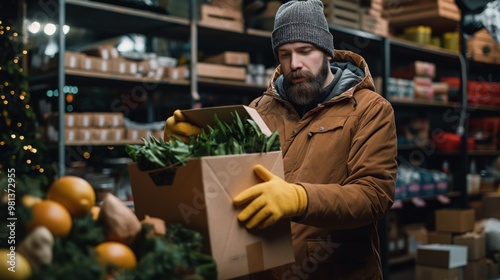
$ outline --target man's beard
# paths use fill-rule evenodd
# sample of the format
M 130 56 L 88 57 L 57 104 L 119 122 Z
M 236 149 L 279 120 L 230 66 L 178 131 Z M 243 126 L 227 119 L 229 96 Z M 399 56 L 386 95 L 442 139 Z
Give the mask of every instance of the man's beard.
M 298 105 L 307 105 L 313 102 L 321 95 L 321 91 L 329 70 L 330 72 L 329 63 L 327 58 L 325 55 L 322 65 L 318 74 L 314 76 L 310 71 L 306 71 L 300 70 L 292 71 L 284 77 L 284 83 L 285 93 L 288 100 Z M 301 82 L 296 84 L 292 82 L 295 79 L 305 79 Z

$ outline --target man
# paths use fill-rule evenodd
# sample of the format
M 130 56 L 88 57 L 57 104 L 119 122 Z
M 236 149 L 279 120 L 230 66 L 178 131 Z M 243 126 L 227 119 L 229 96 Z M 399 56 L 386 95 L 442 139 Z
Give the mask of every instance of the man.
M 257 110 L 270 129 L 279 131 L 285 171 L 285 181 L 258 165 L 254 171 L 264 182 L 243 191 L 234 198 L 234 203 L 242 208 L 237 218 L 248 228 L 264 228 L 273 224 L 279 219 L 291 218 L 295 263 L 272 270 L 274 279 L 382 279 L 382 272 L 377 229 L 377 223 L 389 210 L 393 202 L 397 164 L 397 145 L 393 110 L 389 102 L 374 91 L 373 81 L 366 63 L 363 58 L 353 52 L 334 50 L 333 38 L 323 13 L 323 3 L 318 0 L 290 1 L 282 5 L 277 12 L 272 37 L 272 47 L 279 64 L 264 95 L 249 104 Z M 189 136 L 198 133 L 200 129 L 187 123 L 178 110 L 166 123 L 165 135 Z

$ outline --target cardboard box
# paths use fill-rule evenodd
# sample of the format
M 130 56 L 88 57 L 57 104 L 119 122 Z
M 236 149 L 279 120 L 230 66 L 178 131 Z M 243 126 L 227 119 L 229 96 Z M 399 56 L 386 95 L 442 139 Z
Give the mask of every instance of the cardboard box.
M 79 129 L 78 132 L 77 140 L 80 141 L 85 141 L 89 142 L 93 140 L 93 129 L 87 128 L 83 128 L 85 129 Z
M 232 198 L 245 189 L 261 182 L 253 171 L 253 166 L 260 163 L 274 174 L 283 178 L 284 174 L 281 150 L 276 152 L 204 157 L 189 160 L 185 166 L 180 166 L 174 169 L 167 169 L 172 179 L 172 184 L 157 187 L 149 175 L 155 172 L 141 172 L 135 163 L 129 165 L 131 183 L 136 215 L 141 219 L 146 215 L 158 217 L 169 223 L 180 223 L 201 233 L 204 238 L 204 252 L 211 254 L 217 263 L 218 279 L 233 278 L 283 265 L 294 261 L 290 223 L 285 219 L 264 230 L 247 230 L 236 218 L 241 209 L 233 207 Z M 189 120 L 201 126 L 208 125 L 203 120 L 213 120 L 215 111 L 220 120 L 228 120 L 228 114 L 223 113 L 236 110 L 249 112 L 258 125 L 264 124 L 255 110 L 245 106 L 225 107 L 182 111 Z M 203 121 L 202 125 L 196 121 Z
M 421 246 L 422 245 L 428 244 L 428 231 L 424 225 L 418 224 L 414 224 L 405 226 L 404 231 L 407 237 L 407 243 L 408 253 L 411 254 L 415 254 L 417 250 L 417 248 Z
M 197 73 L 199 77 L 215 78 L 220 79 L 224 79 L 239 80 L 244 81 L 246 78 L 246 68 L 237 66 L 230 66 L 215 64 L 199 62 L 197 65 Z
M 84 48 L 83 48 L 81 52 L 87 55 L 101 58 L 105 60 L 113 59 L 119 57 L 119 55 L 118 51 L 114 45 L 108 44 L 104 44 L 102 45 L 92 46 Z
M 247 70 L 245 67 L 237 66 L 231 66 L 209 63 L 199 62 L 197 65 L 197 73 L 198 77 L 211 78 L 219 79 L 236 80 L 245 81 L 246 79 Z M 187 79 L 191 75 L 188 66 L 177 66 L 179 73 L 188 73 Z
M 250 62 L 250 57 L 249 53 L 245 52 L 243 52 L 228 51 L 212 56 L 208 57 L 202 61 L 206 62 L 218 64 L 231 65 L 242 65 L 244 66 L 249 64 Z
M 500 193 L 488 193 L 483 195 L 482 202 L 482 213 L 484 218 L 493 218 L 500 219 Z
M 415 280 L 461 280 L 465 279 L 464 276 L 464 267 L 459 267 L 451 269 L 439 268 L 428 266 L 417 265 L 415 271 Z
M 463 233 L 474 230 L 475 214 L 474 209 L 440 209 L 435 211 L 435 230 L 437 231 L 455 233 Z
M 474 233 L 470 232 L 463 235 L 453 237 L 453 244 L 468 246 L 468 259 L 469 261 L 473 260 L 477 260 L 486 257 L 486 239 L 484 233 L 480 234 L 478 233 Z
M 99 67 L 99 62 L 100 64 L 101 59 L 96 57 L 90 56 L 85 56 L 83 59 L 82 65 L 82 69 L 89 71 L 98 71 Z
M 431 244 L 453 244 L 453 235 L 452 233 L 440 232 L 433 231 L 428 233 L 428 243 Z
M 244 23 L 243 14 L 241 10 L 235 10 L 231 8 L 224 7 L 211 5 L 207 4 L 201 4 L 201 13 L 200 24 L 204 26 L 220 29 L 224 29 L 236 32 L 243 32 L 244 28 Z
M 495 279 L 499 277 L 500 277 L 500 270 L 499 263 L 495 262 L 495 261 L 488 258 L 487 260 L 486 258 L 487 271 L 488 279 Z
M 491 278 L 488 278 L 488 269 L 486 261 L 486 258 L 482 258 L 473 261 L 469 261 L 467 265 L 465 266 L 464 271 L 464 279 L 479 280 L 486 280 Z
M 93 127 L 119 127 L 123 126 L 124 122 L 124 118 L 122 113 L 115 113 L 103 112 L 101 113 L 94 113 L 92 116 L 92 123 Z
M 65 137 L 65 141 L 68 142 L 73 142 L 78 140 L 78 130 L 75 128 L 66 128 L 64 131 Z
M 449 269 L 464 266 L 467 264 L 467 246 L 450 244 L 428 244 L 417 247 L 416 263 L 420 265 L 437 267 Z
M 150 131 L 149 130 L 139 129 L 127 128 L 125 134 L 125 139 L 128 140 L 135 141 L 139 141 L 143 138 L 147 139 L 148 135 L 150 135 Z

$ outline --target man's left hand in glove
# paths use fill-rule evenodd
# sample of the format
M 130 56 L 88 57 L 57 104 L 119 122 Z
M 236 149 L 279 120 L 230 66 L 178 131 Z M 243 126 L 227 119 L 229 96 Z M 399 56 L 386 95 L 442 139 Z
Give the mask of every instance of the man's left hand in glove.
M 248 203 L 238 215 L 238 221 L 245 223 L 245 227 L 249 229 L 258 227 L 262 229 L 274 224 L 280 219 L 300 216 L 306 211 L 308 204 L 307 194 L 304 188 L 300 185 L 289 183 L 273 174 L 261 165 L 255 165 L 254 171 L 264 182 L 251 187 L 243 191 L 233 199 L 233 203 L 238 206 Z

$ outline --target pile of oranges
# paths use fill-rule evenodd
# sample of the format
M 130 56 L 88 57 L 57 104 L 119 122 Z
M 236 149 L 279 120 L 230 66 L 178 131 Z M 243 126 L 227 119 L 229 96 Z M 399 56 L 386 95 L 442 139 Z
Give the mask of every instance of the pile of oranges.
M 65 238 L 70 234 L 74 220 L 90 213 L 95 221 L 99 215 L 100 207 L 95 205 L 96 197 L 94 189 L 87 181 L 82 178 L 74 176 L 64 176 L 53 182 L 49 188 L 45 199 L 27 195 L 22 198 L 22 203 L 26 206 L 32 208 L 32 218 L 26 225 L 29 232 L 40 226 L 46 227 L 53 235 L 61 238 Z M 95 249 L 98 255 L 98 262 L 104 267 L 111 265 L 119 268 L 128 269 L 133 269 L 136 265 L 137 261 L 134 252 L 125 244 L 113 241 L 105 241 L 96 246 Z M 5 262 L 1 262 L 0 269 L 9 273 L 5 276 L 11 279 L 25 279 L 29 277 L 31 273 L 29 264 L 24 265 L 25 268 L 15 273 L 8 272 L 7 268 L 3 269 Z M 0 272 L 0 279 L 7 279 L 2 277 Z M 19 259 L 23 259 L 22 254 Z

